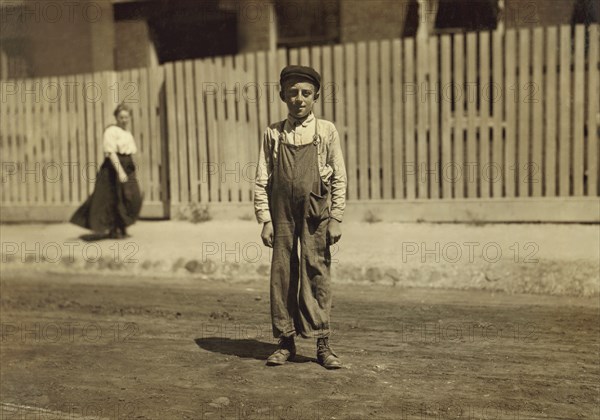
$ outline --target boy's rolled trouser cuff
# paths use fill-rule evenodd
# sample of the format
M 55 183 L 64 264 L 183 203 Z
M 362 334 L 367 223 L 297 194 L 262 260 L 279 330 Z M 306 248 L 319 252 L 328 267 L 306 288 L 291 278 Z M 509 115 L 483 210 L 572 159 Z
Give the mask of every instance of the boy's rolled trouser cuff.
M 302 335 L 303 338 L 314 338 L 312 339 L 326 338 L 330 337 L 332 331 L 328 328 L 322 328 L 324 329 L 315 330 L 307 332 L 303 334 Z
M 281 331 L 273 325 L 273 337 L 276 338 L 289 338 L 297 336 L 296 332 L 294 328 L 290 329 L 286 329 L 285 331 Z

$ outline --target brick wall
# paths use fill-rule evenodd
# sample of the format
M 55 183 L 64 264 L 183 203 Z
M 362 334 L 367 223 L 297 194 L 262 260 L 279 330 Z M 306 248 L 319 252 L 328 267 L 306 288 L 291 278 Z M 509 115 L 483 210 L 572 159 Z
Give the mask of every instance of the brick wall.
M 115 40 L 116 44 L 115 63 L 116 70 L 122 70 L 134 68 L 147 67 L 153 64 L 153 56 L 152 52 L 153 46 L 150 36 L 148 25 L 145 20 L 125 20 L 115 22 Z
M 54 76 L 114 69 L 114 34 L 112 6 L 108 0 L 86 0 L 75 2 L 68 0 L 56 0 L 51 2 L 37 1 L 23 4 L 21 9 L 3 9 L 3 20 L 0 38 L 3 42 L 22 44 L 29 68 L 28 77 Z
M 551 26 L 565 24 L 570 24 L 577 0 L 505 0 L 505 7 L 503 20 L 506 28 L 514 28 L 538 26 Z
M 275 45 L 275 39 L 276 35 L 274 14 L 271 0 L 240 0 L 236 5 L 238 29 L 238 49 L 239 53 L 267 50 Z
M 414 34 L 416 22 L 410 19 L 416 10 L 417 4 L 415 0 L 340 0 L 340 42 L 352 42 L 394 38 Z

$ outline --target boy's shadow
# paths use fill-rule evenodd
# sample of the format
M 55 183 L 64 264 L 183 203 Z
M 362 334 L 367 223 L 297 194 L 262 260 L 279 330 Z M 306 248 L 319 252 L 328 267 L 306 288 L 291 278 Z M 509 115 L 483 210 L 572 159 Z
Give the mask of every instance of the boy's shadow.
M 242 358 L 250 358 L 265 361 L 277 348 L 276 344 L 263 342 L 252 339 L 242 339 L 236 340 L 224 337 L 208 337 L 204 338 L 198 338 L 194 340 L 198 347 L 208 351 L 215 352 L 227 355 L 233 355 Z M 289 362 L 298 363 L 316 362 L 316 359 L 303 356 L 297 354 L 295 358 Z

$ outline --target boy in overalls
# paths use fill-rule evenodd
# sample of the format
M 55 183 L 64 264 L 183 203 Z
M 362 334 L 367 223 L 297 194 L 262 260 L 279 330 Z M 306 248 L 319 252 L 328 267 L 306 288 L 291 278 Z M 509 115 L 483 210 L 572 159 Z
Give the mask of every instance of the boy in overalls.
M 341 362 L 329 346 L 331 301 L 330 274 L 331 256 L 329 247 L 340 239 L 342 218 L 345 207 L 346 173 L 338 132 L 332 122 L 316 119 L 311 109 L 319 96 L 321 77 L 313 68 L 302 66 L 286 66 L 280 76 L 280 98 L 286 103 L 289 113 L 287 119 L 269 126 L 264 132 L 259 158 L 254 195 L 255 212 L 258 222 L 263 224 L 261 237 L 265 245 L 273 248 L 270 285 L 271 313 L 274 338 L 279 338 L 279 348 L 267 359 L 267 365 L 281 365 L 296 355 L 294 336 L 317 337 L 317 360 L 325 369 L 341 368 Z M 300 244 L 300 259 L 298 255 L 298 240 Z

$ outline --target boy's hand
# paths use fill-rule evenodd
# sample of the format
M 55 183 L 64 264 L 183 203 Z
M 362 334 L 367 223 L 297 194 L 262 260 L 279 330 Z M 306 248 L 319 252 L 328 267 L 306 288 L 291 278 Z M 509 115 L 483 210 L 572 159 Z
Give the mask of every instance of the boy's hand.
M 327 233 L 329 245 L 332 245 L 338 242 L 342 235 L 340 223 L 335 219 L 330 219 L 328 225 Z
M 261 235 L 262 240 L 265 246 L 272 248 L 273 246 L 273 227 L 272 222 L 267 222 L 265 223 L 264 223 Z

